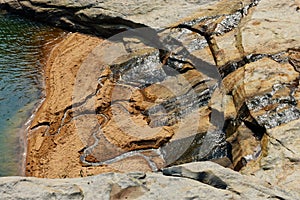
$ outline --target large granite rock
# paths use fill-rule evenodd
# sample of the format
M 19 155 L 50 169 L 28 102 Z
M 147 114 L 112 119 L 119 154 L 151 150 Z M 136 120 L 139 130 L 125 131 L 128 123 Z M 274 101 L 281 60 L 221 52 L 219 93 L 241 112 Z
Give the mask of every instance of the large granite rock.
M 199 163 L 192 163 L 164 169 L 163 173 L 147 173 L 137 172 L 125 174 L 113 173 L 103 174 L 91 177 L 68 179 L 42 179 L 26 177 L 8 177 L 0 179 L 0 196 L 4 199 L 61 199 L 104 199 L 175 199 L 270 199 L 283 199 L 290 200 L 298 198 L 297 194 L 290 191 L 280 189 L 269 185 L 264 181 L 254 177 L 241 175 L 240 173 L 222 167 L 211 162 L 203 162 Z

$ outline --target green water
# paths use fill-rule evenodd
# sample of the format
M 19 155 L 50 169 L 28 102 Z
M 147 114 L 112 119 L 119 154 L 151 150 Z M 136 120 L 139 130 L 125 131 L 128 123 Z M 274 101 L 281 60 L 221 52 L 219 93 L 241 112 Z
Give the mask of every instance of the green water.
M 20 134 L 23 133 L 24 125 L 42 97 L 42 66 L 41 62 L 42 50 L 42 45 L 57 36 L 57 31 L 53 28 L 10 15 L 0 15 L 0 176 L 20 175 L 20 166 L 23 150 Z

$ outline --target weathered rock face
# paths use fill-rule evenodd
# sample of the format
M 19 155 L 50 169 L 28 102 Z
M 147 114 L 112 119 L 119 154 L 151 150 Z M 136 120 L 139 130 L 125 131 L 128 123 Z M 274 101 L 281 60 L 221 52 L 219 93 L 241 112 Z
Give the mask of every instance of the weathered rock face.
M 114 173 L 103 174 L 91 177 L 70 179 L 45 179 L 17 177 L 9 177 L 0 179 L 0 194 L 2 198 L 9 199 L 104 199 L 198 199 L 243 199 L 247 198 L 262 199 L 297 199 L 297 194 L 271 186 L 262 180 L 254 177 L 249 177 L 225 168 L 211 162 L 203 162 L 199 163 L 192 163 L 180 166 L 172 167 L 164 170 L 163 174 L 159 173 L 144 173 L 140 172 L 124 174 Z
M 296 191 L 299 194 L 298 188 L 300 171 L 299 164 L 299 149 L 300 145 L 299 136 L 299 120 L 297 120 L 292 122 L 267 130 L 265 142 L 264 144 L 266 148 L 265 156 L 259 161 L 251 161 L 246 167 L 242 169 L 242 174 L 253 174 L 257 177 L 262 179 L 274 185 L 277 185 L 282 188 L 288 188 L 292 191 Z
M 215 67 L 191 55 L 191 61 L 185 63 L 180 57 L 170 56 L 168 48 L 162 53 L 155 44 L 147 45 L 137 39 L 131 42 L 127 34 L 115 36 L 128 41 L 126 43 L 118 42 L 118 38 L 110 38 L 110 42 L 78 34 L 71 34 L 54 49 L 48 63 L 47 84 L 47 98 L 39 110 L 30 128 L 26 174 L 41 177 L 74 177 L 110 171 L 155 171 L 169 164 L 219 158 L 227 155 L 225 135 L 222 131 L 223 121 L 222 107 L 216 98 L 222 99 L 222 94 L 218 86 L 220 80 L 212 75 L 218 74 Z M 140 29 L 138 33 L 149 30 Z M 169 44 L 170 48 L 174 46 L 173 42 Z
M 297 187 L 299 183 L 299 130 L 300 108 L 299 75 L 300 63 L 299 12 L 300 2 L 291 0 L 283 2 L 273 0 L 213 1 L 203 4 L 185 0 L 186 5 L 193 5 L 190 14 L 180 0 L 176 6 L 181 5 L 184 11 L 167 8 L 172 12 L 164 13 L 165 3 L 160 7 L 147 6 L 147 2 L 131 5 L 132 1 L 127 1 L 128 7 L 121 12 L 116 9 L 111 11 L 118 3 L 112 5 L 95 1 L 83 4 L 71 2 L 66 3 L 42 1 L 1 1 L 0 3 L 22 13 L 25 10 L 39 18 L 46 14 L 59 25 L 98 35 L 110 36 L 114 33 L 131 28 L 150 26 L 168 27 L 157 32 L 152 28 L 143 28 L 131 30 L 112 37 L 105 41 L 92 37 L 79 34 L 71 34 L 61 43 L 54 50 L 48 64 L 47 81 L 47 99 L 39 110 L 30 128 L 27 163 L 27 174 L 40 177 L 69 177 L 84 176 L 110 171 L 149 171 L 164 168 L 170 164 L 225 157 L 220 162 L 250 176 L 246 176 L 221 168 L 212 172 L 219 177 L 213 185 L 219 188 L 227 188 L 219 197 L 238 198 L 250 197 L 254 194 L 262 198 L 297 199 L 300 195 Z M 166 175 L 177 175 L 191 178 L 213 176 L 206 173 L 195 174 L 189 164 L 182 167 L 163 170 Z M 116 197 L 126 194 L 153 196 L 142 192 L 137 194 L 130 189 L 120 192 L 120 185 L 111 190 Z M 251 176 L 266 180 L 268 184 L 253 181 Z M 173 185 L 173 191 L 183 191 L 168 181 L 166 187 Z M 227 177 L 234 177 L 240 182 L 226 182 Z M 173 15 L 172 11 L 179 14 L 163 20 L 160 16 Z M 246 189 L 228 189 L 228 185 L 235 185 Z M 198 189 L 188 188 L 191 190 L 199 193 Z M 194 193 L 185 194 L 192 198 Z M 253 183 L 249 189 L 247 183 Z M 131 11 L 132 6 L 137 10 Z M 151 17 L 157 15 L 158 19 Z
M 26 15 L 45 22 L 71 30 L 86 32 L 102 36 L 110 36 L 121 31 L 141 27 L 147 26 L 155 28 L 162 28 L 174 23 L 181 19 L 189 16 L 199 10 L 204 5 L 210 4 L 215 1 L 191 1 L 179 0 L 174 3 L 170 1 L 158 0 L 153 1 L 139 0 L 120 1 L 116 0 L 105 1 L 91 0 L 86 0 L 72 1 L 74 0 L 60 1 L 32 0 L 25 1 L 13 0 L 1 0 L 0 5 L 12 11 Z
M 171 28 L 157 33 L 150 29 L 141 29 L 118 35 L 103 43 L 96 39 L 88 39 L 84 36 L 76 35 L 71 36 L 56 49 L 66 49 L 66 51 L 55 50 L 49 64 L 51 68 L 49 75 L 49 96 L 41 108 L 31 127 L 31 134 L 28 155 L 28 173 L 37 176 L 54 177 L 61 173 L 61 169 L 68 169 L 64 176 L 78 176 L 100 168 L 105 171 L 131 169 L 126 163 L 130 162 L 134 169 L 145 169 L 152 170 L 168 165 L 180 158 L 181 162 L 213 158 L 226 155 L 225 136 L 222 132 L 222 115 L 213 115 L 212 111 L 225 113 L 226 124 L 223 130 L 226 134 L 227 140 L 232 146 L 232 161 L 235 169 L 239 169 L 245 165 L 247 160 L 256 159 L 265 148 L 261 141 L 265 137 L 268 130 L 299 118 L 298 95 L 298 65 L 297 35 L 290 34 L 286 37 L 282 27 L 287 20 L 293 25 L 297 20 L 297 3 L 283 3 L 275 14 L 267 8 L 278 7 L 277 2 L 253 1 L 234 2 L 223 1 L 200 5 L 203 10 L 199 10 L 192 16 L 185 18 L 179 14 L 181 20 L 168 21 L 150 20 L 146 23 L 138 20 L 137 13 L 128 14 L 130 6 L 119 17 L 118 12 L 103 11 L 104 6 L 102 2 L 53 3 L 33 1 L 22 1 L 20 9 L 33 13 L 38 17 L 49 11 L 49 7 L 56 13 L 62 13 L 58 17 L 66 17 L 65 10 L 73 10 L 74 24 L 87 24 L 87 19 L 102 25 L 99 15 L 131 20 L 136 24 L 155 26 L 154 21 L 161 26 L 168 24 Z M 220 90 L 213 90 L 219 80 L 214 67 L 207 63 L 216 64 L 223 79 L 225 95 Z M 136 9 L 140 15 L 153 12 L 143 8 L 146 4 L 140 3 Z M 64 163 L 60 160 L 69 160 L 56 173 L 51 163 Z M 278 40 L 269 40 L 267 35 L 262 30 L 266 29 L 278 36 Z M 69 159 L 58 155 L 73 148 L 75 153 L 64 153 Z M 288 15 L 278 18 L 278 13 L 288 12 L 293 18 Z M 15 2 L 7 2 L 11 8 L 18 9 Z M 40 166 L 33 163 L 41 162 L 41 157 L 47 160 Z M 213 140 L 219 140 L 214 147 L 208 145 Z M 62 74 L 68 67 L 72 73 Z M 80 160 L 84 167 L 74 165 Z M 277 25 L 269 25 L 269 21 L 275 21 Z M 162 13 L 163 5 L 156 10 Z M 217 102 L 218 97 L 225 102 Z M 264 44 L 257 49 L 257 44 Z M 188 148 L 180 146 L 188 144 Z M 53 14 L 48 14 L 50 20 Z M 218 123 L 212 121 L 220 119 Z M 88 76 L 89 82 L 85 83 Z

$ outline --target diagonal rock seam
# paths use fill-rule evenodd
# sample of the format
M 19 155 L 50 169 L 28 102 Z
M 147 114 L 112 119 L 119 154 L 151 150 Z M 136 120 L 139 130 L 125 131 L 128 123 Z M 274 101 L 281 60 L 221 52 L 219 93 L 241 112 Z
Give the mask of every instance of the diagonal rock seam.
M 286 51 L 282 51 L 278 53 L 270 54 L 250 54 L 245 56 L 239 60 L 235 61 L 230 61 L 222 66 L 220 67 L 219 71 L 221 75 L 222 79 L 223 79 L 233 72 L 240 68 L 244 67 L 247 63 L 248 64 L 252 62 L 255 62 L 262 59 L 263 58 L 270 58 L 275 61 L 279 63 L 287 63 L 288 61 L 288 57 L 282 57 L 280 56 L 287 52 L 288 52 L 288 50 Z
M 162 169 L 163 176 L 164 175 L 169 176 L 174 176 L 187 178 L 192 179 L 211 186 L 220 189 L 227 189 L 228 185 L 221 179 L 212 172 L 210 171 L 206 171 L 194 172 L 190 170 L 180 166 L 176 166 L 174 167 L 166 168 Z

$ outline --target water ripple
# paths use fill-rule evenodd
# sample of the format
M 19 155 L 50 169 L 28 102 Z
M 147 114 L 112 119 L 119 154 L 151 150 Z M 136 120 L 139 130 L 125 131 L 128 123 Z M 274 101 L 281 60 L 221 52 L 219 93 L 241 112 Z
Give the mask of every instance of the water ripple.
M 41 79 L 42 81 L 41 72 L 42 72 L 40 59 L 42 55 L 42 47 L 45 42 L 56 37 L 63 33 L 53 28 L 10 15 L 0 15 L 0 155 L 0 176 L 9 175 L 17 175 L 18 171 L 19 157 L 17 156 L 20 152 L 19 139 L 19 131 L 28 116 L 41 97 Z

